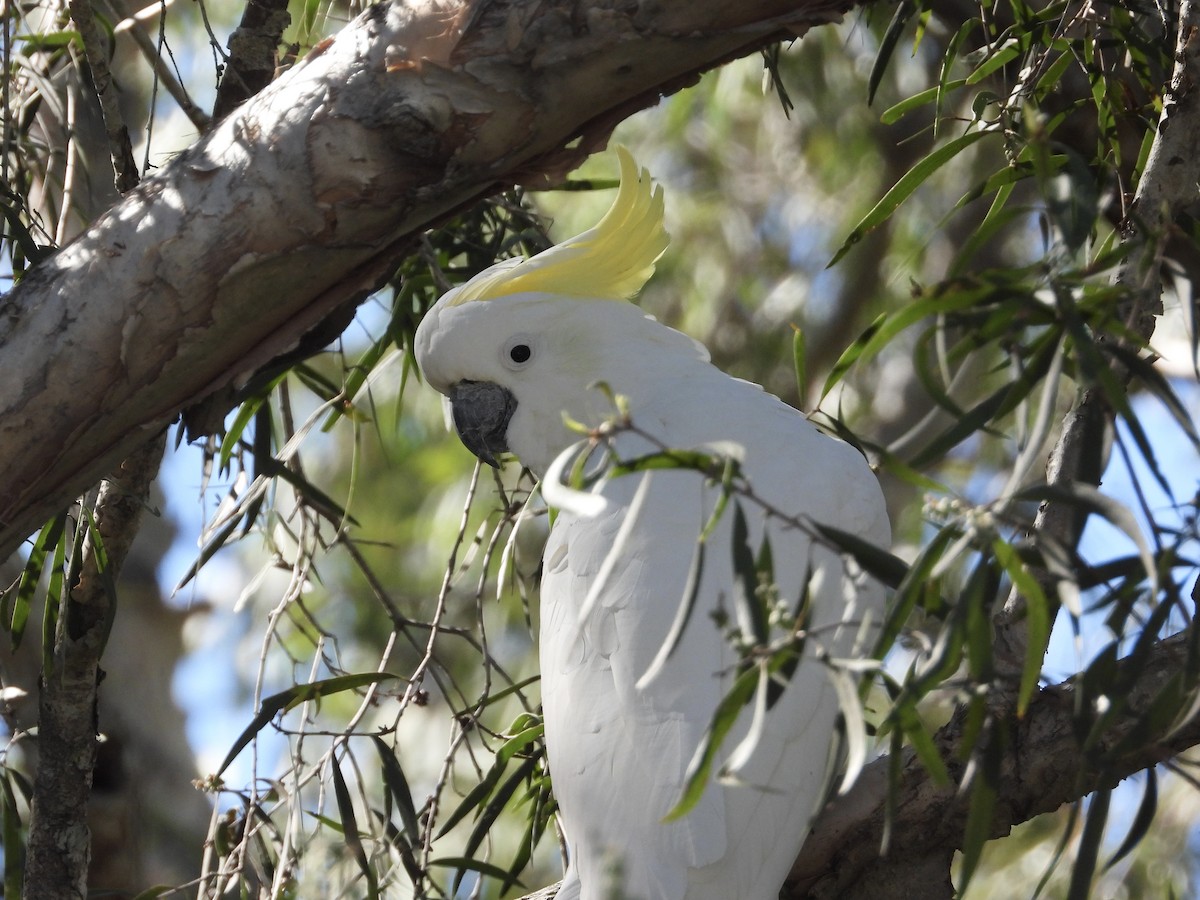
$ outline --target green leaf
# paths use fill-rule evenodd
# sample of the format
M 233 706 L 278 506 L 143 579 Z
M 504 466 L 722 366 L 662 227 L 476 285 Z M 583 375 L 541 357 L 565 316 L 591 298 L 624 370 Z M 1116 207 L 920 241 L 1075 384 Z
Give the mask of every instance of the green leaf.
M 1091 886 L 1107 820 L 1112 790 L 1105 788 L 1097 791 L 1091 795 L 1083 832 L 1077 847 L 1075 864 L 1072 868 L 1067 900 L 1088 900 L 1091 892 Z
M 838 793 L 843 796 L 852 787 L 866 762 L 868 753 L 866 725 L 858 689 L 858 680 L 845 670 L 831 665 L 826 671 L 834 686 L 837 696 L 843 724 L 843 732 L 846 740 L 845 767 Z
M 953 424 L 938 435 L 910 461 L 912 466 L 919 468 L 940 460 L 953 448 L 994 421 L 1010 413 L 1039 386 L 1058 352 L 1058 341 L 1045 339 L 1015 380 L 998 388 L 994 392 L 958 417 Z
M 81 34 L 73 29 L 49 33 L 25 33 L 13 35 L 13 40 L 27 44 L 26 52 L 55 50 L 73 44 L 83 51 Z
M 479 814 L 477 821 L 464 847 L 464 853 L 469 859 L 491 832 L 496 821 L 517 788 L 529 778 L 538 763 L 538 758 L 531 757 L 523 761 L 507 780 L 498 787 Z M 454 880 L 452 893 L 457 893 L 461 880 L 461 872 Z M 510 873 L 504 873 L 501 877 L 507 879 Z
M 342 832 L 345 844 L 354 857 L 367 882 L 367 898 L 378 898 L 379 893 L 378 881 L 358 831 L 353 803 L 335 752 L 329 758 L 335 797 L 341 819 Z
M 429 866 L 470 870 L 504 881 L 510 881 L 510 874 L 502 867 L 483 861 L 466 857 L 442 857 L 429 862 Z M 524 889 L 524 885 L 519 881 L 511 878 L 511 882 Z M 461 873 L 455 880 L 456 885 L 461 879 Z
M 1023 53 L 1023 47 L 1017 41 L 1011 41 L 991 54 L 965 79 L 968 86 L 977 84 L 1005 65 L 1014 60 Z
M 946 315 L 973 307 L 993 289 L 989 285 L 966 280 L 941 284 L 935 292 L 917 298 L 894 313 L 880 315 L 841 356 L 834 365 L 823 387 L 822 396 L 826 396 L 852 365 L 870 359 L 885 347 L 890 345 L 897 335 L 923 319 Z
M 816 531 L 837 549 L 853 558 L 865 571 L 888 587 L 897 589 L 909 572 L 909 566 L 903 560 L 884 549 L 849 532 L 819 523 L 813 523 Z
M 868 107 L 872 104 L 877 90 L 897 45 L 907 25 L 917 8 L 917 4 L 909 0 L 901 0 L 894 11 L 893 16 L 882 38 L 869 75 L 867 90 Z
M 225 544 L 236 530 L 243 517 L 239 515 L 232 516 L 215 531 L 211 535 L 199 552 L 194 562 L 190 565 L 174 588 L 172 593 L 176 594 L 194 578 L 200 570 Z
M 793 324 L 793 366 L 795 374 L 799 401 L 803 402 L 807 394 L 807 358 L 805 338 L 803 331 Z
M 507 761 L 501 761 L 497 759 L 482 780 L 471 790 L 441 827 L 434 839 L 441 838 L 469 814 L 476 810 L 492 792 L 507 767 Z
M 897 103 L 883 112 L 880 117 L 882 124 L 893 125 L 909 112 L 935 101 L 943 86 L 935 86 L 919 92 Z M 953 90 L 966 85 L 965 79 L 958 79 L 948 82 L 944 85 L 944 90 Z
M 760 646 L 765 645 L 769 639 L 767 614 L 760 593 L 759 574 L 754 554 L 750 546 L 747 522 L 741 504 L 735 501 L 732 540 L 733 568 L 734 577 L 733 598 L 735 607 L 740 613 L 739 620 L 749 626 L 754 643 Z
M 528 748 L 542 738 L 544 734 L 544 725 L 539 719 L 537 723 L 521 730 L 509 737 L 501 746 L 497 752 L 497 759 L 506 763 L 519 754 L 526 752 Z
M 970 677 L 973 683 L 987 683 L 993 675 L 992 637 L 990 623 L 990 611 L 999 579 L 985 558 L 981 558 L 973 570 L 964 589 L 959 605 L 963 612 L 965 647 Z
M 711 778 L 713 766 L 720 748 L 736 721 L 742 709 L 754 696 L 760 677 L 765 677 L 760 666 L 753 666 L 740 674 L 728 694 L 723 698 L 715 711 L 700 750 L 689 766 L 684 790 L 680 799 L 664 818 L 664 822 L 675 821 L 687 815 L 698 803 Z
M 961 874 L 958 890 L 964 892 L 977 867 L 984 846 L 992 836 L 992 827 L 997 795 L 990 773 L 985 773 L 986 766 L 981 765 L 974 778 L 963 837 Z M 984 755 L 989 752 L 985 748 Z
M 57 638 L 59 616 L 64 599 L 64 585 L 67 562 L 68 542 L 64 535 L 53 548 L 53 557 L 50 567 L 50 574 L 44 599 L 42 629 L 42 654 L 43 678 L 49 677 L 55 670 L 55 660 L 54 649 Z
M 18 898 L 22 896 L 22 887 L 24 880 L 25 847 L 16 795 L 8 776 L 8 769 L 0 769 L 0 787 L 3 793 L 0 809 L 0 829 L 3 836 L 4 880 L 4 897 Z
M 960 57 L 961 48 L 971 34 L 980 24 L 979 20 L 974 18 L 966 18 L 946 46 L 940 65 L 933 121 L 933 135 L 938 136 L 939 126 L 943 119 L 943 111 L 946 99 L 950 92 L 949 86 L 952 81 L 950 74 Z
M 868 233 L 888 219 L 895 211 L 915 190 L 944 165 L 991 132 L 977 130 L 957 137 L 935 150 L 911 168 L 885 195 L 867 215 L 854 227 L 842 246 L 828 263 L 827 268 L 834 265 L 858 242 Z
M 1152 586 L 1153 591 L 1157 593 L 1158 575 L 1155 559 L 1134 515 L 1128 508 L 1091 485 L 1078 482 L 1072 482 L 1055 485 L 1034 485 L 1016 494 L 1018 500 L 1042 501 L 1049 500 L 1076 506 L 1083 510 L 1099 514 L 1125 534 L 1135 545 L 1145 573 Z
M 108 600 L 108 607 L 105 613 L 105 619 L 100 647 L 101 651 L 106 647 L 117 612 L 118 593 L 114 576 L 104 545 L 103 538 L 96 524 L 92 509 L 85 506 L 82 511 L 87 525 L 88 533 L 91 539 L 91 550 L 102 589 Z
M 901 729 L 910 742 L 922 764 L 935 783 L 942 787 L 949 787 L 952 783 L 949 772 L 928 730 L 913 707 L 905 707 L 900 718 Z
M 384 672 L 368 672 L 344 675 L 297 685 L 263 699 L 258 712 L 238 738 L 215 774 L 221 775 L 241 751 L 277 714 L 286 713 L 305 702 L 380 682 L 397 679 L 395 674 Z
M 639 676 L 637 683 L 639 689 L 645 689 L 660 672 L 679 644 L 693 613 L 698 595 L 704 563 L 706 542 L 701 538 L 697 543 L 689 569 L 682 600 L 678 605 L 676 614 L 669 631 L 654 659 L 643 674 Z
M 1153 822 L 1157 808 L 1157 783 L 1156 768 L 1150 767 L 1145 770 L 1146 782 L 1142 799 L 1124 841 L 1104 867 L 1106 871 L 1110 869 L 1133 850 L 1148 833 Z
M 1027 647 L 1017 699 L 1017 717 L 1024 716 L 1040 680 L 1043 652 L 1048 643 L 1054 612 L 1048 599 L 1033 575 L 1024 564 L 1013 547 L 1001 538 L 996 538 L 991 546 L 998 561 L 1025 602 L 1025 617 L 1027 633 Z
M 63 539 L 67 517 L 65 512 L 61 512 L 45 524 L 39 532 L 21 574 L 10 616 L 7 607 L 4 615 L 12 641 L 12 647 L 15 652 L 21 644 L 37 589 L 47 565 L 47 557 L 54 558 Z M 5 593 L 6 607 L 9 595 Z
M 383 781 L 395 803 L 399 812 L 404 831 L 412 841 L 416 841 L 421 833 L 421 829 L 408 782 L 397 756 L 378 735 L 370 735 L 381 762 Z
M 279 375 L 259 394 L 244 401 L 239 408 L 237 414 L 224 435 L 217 457 L 220 471 L 227 471 L 234 451 L 237 447 L 247 427 L 267 401 L 272 390 L 287 376 Z
M 947 548 L 955 538 L 955 531 L 950 527 L 944 527 L 922 549 L 899 585 L 880 636 L 880 648 L 890 648 L 925 592 L 939 589 L 933 574 Z

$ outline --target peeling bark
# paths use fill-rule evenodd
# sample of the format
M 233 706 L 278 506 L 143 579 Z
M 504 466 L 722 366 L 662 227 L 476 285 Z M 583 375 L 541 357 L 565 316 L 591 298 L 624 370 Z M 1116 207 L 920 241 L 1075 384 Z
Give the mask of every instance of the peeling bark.
M 722 2 L 715 0 L 607 6 L 582 0 L 414 1 L 373 6 L 97 220 L 89 230 L 38 267 L 0 305 L 0 468 L 0 556 L 7 556 L 34 528 L 187 407 L 229 384 L 243 382 L 260 366 L 291 347 L 335 309 L 377 287 L 423 228 L 509 183 L 554 180 L 601 146 L 620 119 L 695 80 L 699 72 L 840 15 L 849 0 Z

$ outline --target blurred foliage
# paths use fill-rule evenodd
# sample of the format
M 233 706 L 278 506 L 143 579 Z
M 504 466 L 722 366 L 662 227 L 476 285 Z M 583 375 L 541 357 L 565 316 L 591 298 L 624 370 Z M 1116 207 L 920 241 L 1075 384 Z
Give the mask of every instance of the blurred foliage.
M 1141 246 L 1121 238 L 1161 110 L 1178 10 L 1080 2 L 924 5 L 905 0 L 893 9 L 873 5 L 794 43 L 727 66 L 621 126 L 617 135 L 666 187 L 672 246 L 639 302 L 650 313 L 706 342 L 721 368 L 762 384 L 868 450 L 888 491 L 901 567 L 846 545 L 871 570 L 891 567 L 896 590 L 869 719 L 882 749 L 911 748 L 939 780 L 954 778 L 933 737 L 955 708 L 971 725 L 956 771 L 971 770 L 973 807 L 956 876 L 967 897 L 1008 896 L 1191 895 L 1197 882 L 1188 837 L 1198 811 L 1186 760 L 1141 775 L 1133 798 L 1095 796 L 987 844 L 997 758 L 1009 738 L 994 703 L 998 673 L 992 614 L 1015 592 L 1024 600 L 1027 642 L 1012 699 L 1019 714 L 1053 671 L 1079 663 L 1081 759 L 1123 705 L 1113 661 L 1191 625 L 1198 545 L 1195 484 L 1160 464 L 1167 443 L 1197 461 L 1196 331 L 1155 335 L 1186 346 L 1187 366 L 1164 369 L 1127 318 L 1131 290 L 1120 275 Z M 216 607 L 253 611 L 236 659 L 255 710 L 208 788 L 220 803 L 201 865 L 207 896 L 227 889 L 278 896 L 501 896 L 557 878 L 553 802 L 543 758 L 533 646 L 539 543 L 547 525 L 531 505 L 528 475 L 480 471 L 442 426 L 439 405 L 419 384 L 409 348 L 419 316 L 446 290 L 497 260 L 547 247 L 546 221 L 559 238 L 591 225 L 609 201 L 612 161 L 596 158 L 563 191 L 498 196 L 432 231 L 335 345 L 254 389 L 204 449 L 204 496 L 219 496 L 186 583 L 220 558 L 243 567 L 242 581 L 203 589 Z M 2 252 L 15 279 L 115 199 L 76 43 L 64 6 L 6 6 Z M 11 640 L 33 639 L 28 614 L 38 596 L 58 596 L 76 535 L 76 514 L 49 522 L 28 553 L 23 578 L 2 596 Z M 145 161 L 189 140 L 191 128 L 152 89 L 150 58 L 141 50 L 116 56 Z M 1070 404 L 1092 392 L 1120 424 L 1097 443 L 1080 485 L 1047 486 L 1044 467 Z M 6 888 L 17 884 L 29 789 L 20 758 L 3 757 L 0 781 Z M 1112 525 L 1107 542 L 1043 539 L 1032 520 L 1046 502 Z M 171 7 L 154 53 L 222 54 L 194 12 Z M 285 56 L 315 44 L 347 10 L 317 2 L 293 3 Z M 1163 733 L 1189 708 L 1198 672 L 1184 670 L 1175 696 L 1146 715 L 1145 733 Z M 1191 305 L 1192 258 L 1184 251 L 1165 264 L 1167 312 Z M 1044 657 L 1054 627 L 1087 651 L 1066 663 Z M 1121 497 L 1095 489 L 1110 464 L 1134 487 Z M 228 30 L 239 10 L 208 3 L 203 20 Z M 184 82 L 198 98 L 210 95 L 208 62 Z M 133 11 L 98 5 L 110 31 Z M 796 378 L 795 328 L 804 336 L 804 378 Z M 232 780 L 230 765 L 249 761 L 249 778 Z

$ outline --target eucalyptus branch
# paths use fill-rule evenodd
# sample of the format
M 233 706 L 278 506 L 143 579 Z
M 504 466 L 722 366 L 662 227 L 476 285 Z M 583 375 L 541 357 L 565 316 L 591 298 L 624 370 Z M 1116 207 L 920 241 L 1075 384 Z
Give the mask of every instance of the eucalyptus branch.
M 244 101 L 253 96 L 271 82 L 275 72 L 277 51 L 285 29 L 291 21 L 286 0 L 247 0 L 240 23 L 228 40 L 230 52 L 222 74 L 213 111 L 214 120 L 219 121 Z
M 1128 290 L 1128 300 L 1117 310 L 1136 352 L 1148 342 L 1161 309 L 1163 245 L 1182 214 L 1196 205 L 1200 180 L 1200 160 L 1194 150 L 1200 140 L 1200 6 L 1193 0 L 1184 0 L 1179 10 L 1175 63 L 1152 146 L 1122 236 L 1122 243 L 1133 247 L 1114 279 Z M 1060 437 L 1047 462 L 1047 483 L 1053 486 L 1081 483 L 1099 487 L 1115 412 L 1101 388 L 1089 387 L 1082 392 L 1063 421 Z M 1029 648 L 1023 597 L 1014 589 L 994 622 L 998 700 L 1011 702 L 1011 689 L 1019 680 L 1023 664 L 1030 652 L 1044 653 L 1045 647 Z M 1040 508 L 1033 529 L 1035 538 L 1074 548 L 1083 532 L 1086 513 L 1063 501 L 1046 501 Z M 1056 597 L 1056 575 L 1041 569 L 1035 574 L 1047 599 Z M 1116 371 L 1122 386 L 1129 382 L 1128 371 Z
M 1195 685 L 1194 659 L 1196 634 L 1189 630 L 1155 644 L 1144 659 L 1127 658 L 1116 664 L 1115 681 L 1128 685 L 1124 697 L 1113 697 L 1111 710 L 1096 709 L 1080 676 L 1040 690 L 1023 719 L 1011 714 L 1004 724 L 1013 737 L 1004 746 L 995 786 L 997 795 L 990 827 L 992 838 L 1008 834 L 1011 827 L 1079 799 L 1096 790 L 1111 787 L 1135 773 L 1200 744 L 1200 717 L 1191 717 L 1166 728 L 1150 726 L 1154 708 L 1166 692 L 1184 692 Z M 784 897 L 794 898 L 883 898 L 903 896 L 887 888 L 895 860 L 924 856 L 931 849 L 960 847 L 972 796 L 954 783 L 940 786 L 910 753 L 903 760 L 890 824 L 885 806 L 890 759 L 874 761 L 847 795 L 836 799 L 819 818 L 795 865 Z M 962 773 L 969 725 L 961 714 L 936 733 L 936 745 L 951 772 Z M 1090 717 L 1095 735 L 1084 754 L 1078 735 L 1081 716 Z M 891 828 L 887 856 L 880 855 L 884 831 Z
M 90 0 L 70 0 L 69 5 L 71 16 L 81 37 L 96 93 L 101 109 L 118 191 L 123 194 L 133 189 L 140 181 L 133 155 L 129 132 L 120 110 L 119 99 L 108 62 L 110 54 L 108 45 L 97 24 Z

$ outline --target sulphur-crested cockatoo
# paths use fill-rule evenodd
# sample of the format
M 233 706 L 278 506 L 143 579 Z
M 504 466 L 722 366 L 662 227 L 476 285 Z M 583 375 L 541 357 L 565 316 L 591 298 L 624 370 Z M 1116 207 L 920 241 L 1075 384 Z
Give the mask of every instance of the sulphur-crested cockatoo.
M 826 662 L 866 651 L 883 606 L 883 590 L 810 528 L 817 521 L 886 547 L 890 532 L 879 485 L 859 451 L 818 431 L 804 416 L 756 386 L 715 369 L 702 345 L 644 314 L 628 300 L 646 283 L 666 245 L 662 194 L 620 149 L 621 185 L 613 207 L 594 228 L 530 259 L 501 262 L 445 295 L 427 312 L 415 335 L 415 355 L 427 382 L 448 398 L 460 438 L 485 463 L 508 451 L 541 479 L 548 503 L 565 496 L 545 546 L 541 589 L 540 664 L 547 753 L 569 857 L 560 897 L 587 900 L 775 900 L 826 791 L 834 759 L 839 705 Z M 735 533 L 746 555 L 760 558 L 765 534 L 773 563 L 776 602 L 790 611 L 774 627 L 807 610 L 791 631 L 804 639 L 801 664 L 764 679 L 722 743 L 706 789 L 687 815 L 671 818 L 718 706 L 744 667 L 731 631 L 741 624 L 743 653 L 753 618 L 736 587 L 748 566 L 735 564 Z M 613 421 L 614 397 L 624 398 L 631 429 L 616 429 L 615 456 L 627 460 L 672 447 L 738 461 L 743 493 L 732 495 L 697 561 L 698 540 L 721 497 L 722 484 L 694 469 L 660 468 L 604 477 L 585 494 L 553 484 L 580 435 L 567 421 L 594 427 Z

